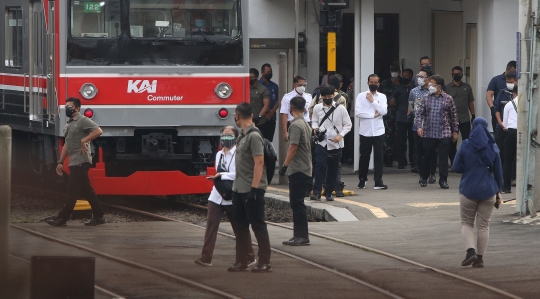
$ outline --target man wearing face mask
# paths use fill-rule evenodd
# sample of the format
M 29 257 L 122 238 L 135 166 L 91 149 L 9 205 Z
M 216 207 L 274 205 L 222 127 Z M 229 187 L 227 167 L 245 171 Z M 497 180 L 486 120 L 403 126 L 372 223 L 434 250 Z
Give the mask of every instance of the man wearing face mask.
M 429 56 L 424 56 L 420 58 L 420 70 L 425 70 L 430 72 L 433 73 L 432 68 L 432 64 L 431 60 Z M 413 80 L 413 86 L 415 87 L 420 86 L 422 85 L 418 85 L 418 81 L 416 76 Z
M 75 206 L 77 200 L 82 197 L 88 201 L 91 206 L 93 215 L 91 220 L 83 224 L 86 226 L 94 226 L 106 223 L 103 210 L 95 193 L 89 181 L 88 172 L 92 162 L 92 157 L 90 147 L 90 142 L 98 137 L 103 133 L 100 127 L 90 119 L 80 114 L 81 104 L 79 98 L 68 98 L 66 101 L 65 111 L 66 115 L 69 119 L 64 128 L 65 143 L 63 148 L 56 169 L 56 173 L 60 176 L 64 175 L 62 169 L 65 161 L 69 155 L 69 168 L 70 172 L 68 184 L 66 202 L 55 219 L 47 220 L 48 224 L 54 226 L 65 226 Z
M 516 61 L 510 61 L 507 65 L 504 73 L 496 76 L 491 79 L 488 86 L 486 93 L 486 101 L 491 110 L 492 122 L 492 128 L 494 133 L 498 122 L 495 113 L 496 113 L 494 104 L 501 90 L 504 90 L 506 87 L 506 81 L 505 74 L 510 71 L 516 72 L 517 65 Z
M 402 74 L 401 85 L 397 87 L 391 97 L 395 100 L 396 114 L 396 126 L 398 145 L 397 149 L 398 169 L 404 169 L 407 164 L 406 154 L 407 148 L 407 139 L 409 142 L 409 161 L 413 169 L 416 165 L 414 159 L 414 135 L 412 131 L 412 122 L 410 122 L 408 118 L 409 104 L 409 95 L 412 88 L 412 83 L 413 71 L 410 69 L 405 69 Z
M 496 143 L 499 148 L 500 152 L 501 160 L 504 161 L 504 141 L 506 137 L 506 129 L 503 123 L 503 112 L 506 104 L 513 99 L 513 90 L 516 85 L 517 87 L 516 71 L 507 71 L 505 74 L 506 88 L 502 89 L 499 93 L 495 100 L 494 105 L 495 116 L 497 123 L 495 129 L 495 139 Z
M 373 147 L 374 155 L 374 174 L 375 190 L 387 189 L 389 187 L 383 184 L 382 176 L 383 168 L 384 132 L 383 116 L 387 113 L 387 97 L 382 93 L 377 92 L 379 85 L 379 76 L 375 74 L 371 74 L 368 78 L 368 82 L 369 90 L 361 93 L 357 97 L 355 103 L 355 115 L 359 118 L 360 150 L 359 175 L 359 181 L 358 188 L 364 189 L 366 184 L 371 152 Z
M 295 97 L 299 96 L 303 97 L 306 101 L 306 110 L 304 113 L 304 118 L 307 122 L 311 122 L 309 116 L 308 109 L 311 103 L 312 99 L 312 95 L 306 92 L 307 83 L 305 78 L 298 75 L 293 77 L 293 82 L 294 90 L 284 95 L 281 102 L 280 114 L 282 115 L 282 124 L 283 138 L 285 142 L 288 142 L 288 128 L 290 123 L 294 118 L 290 113 L 290 100 Z
M 259 74 L 258 70 L 254 68 L 250 68 L 250 102 L 252 106 L 254 116 L 253 121 L 263 134 L 263 137 L 270 140 L 269 138 L 273 138 L 273 136 L 266 136 L 265 133 L 264 126 L 267 121 L 266 114 L 269 109 L 270 105 L 270 94 L 267 88 L 260 84 L 258 80 Z
M 472 87 L 468 84 L 461 81 L 463 74 L 463 69 L 459 66 L 455 66 L 452 70 L 452 81 L 447 86 L 447 93 L 453 98 L 457 111 L 459 126 L 459 130 L 461 134 L 462 140 L 468 139 L 471 131 L 471 123 L 475 118 L 475 114 L 474 97 L 472 91 Z M 453 142 L 450 147 L 449 157 L 452 165 L 457 151 L 457 142 Z
M 424 160 L 420 174 L 421 178 L 419 182 L 422 187 L 426 187 L 428 177 L 430 170 L 430 162 L 435 153 L 438 148 L 439 162 L 439 184 L 441 188 L 446 189 L 450 188 L 447 182 L 448 172 L 448 155 L 451 142 L 455 142 L 457 139 L 459 127 L 456 108 L 452 97 L 445 93 L 442 89 L 444 85 L 444 79 L 437 74 L 429 78 L 429 95 L 422 98 L 417 108 L 415 121 L 417 129 L 418 136 L 422 137 L 422 141 Z
M 272 142 L 274 136 L 276 124 L 276 113 L 280 106 L 281 100 L 279 97 L 279 89 L 277 84 L 271 80 L 273 76 L 272 68 L 270 64 L 266 63 L 261 66 L 261 77 L 259 81 L 260 84 L 267 88 L 270 94 L 270 103 L 269 108 L 266 113 L 266 123 L 259 127 L 265 138 Z
M 395 156 L 395 152 L 397 147 L 396 130 L 396 125 L 395 121 L 396 117 L 396 113 L 395 100 L 392 96 L 395 90 L 401 83 L 401 67 L 397 64 L 392 64 L 390 67 L 390 78 L 383 81 L 381 85 L 381 92 L 386 95 L 388 102 L 388 113 L 382 117 L 383 119 L 385 127 L 384 156 L 384 165 L 387 167 L 392 167 Z

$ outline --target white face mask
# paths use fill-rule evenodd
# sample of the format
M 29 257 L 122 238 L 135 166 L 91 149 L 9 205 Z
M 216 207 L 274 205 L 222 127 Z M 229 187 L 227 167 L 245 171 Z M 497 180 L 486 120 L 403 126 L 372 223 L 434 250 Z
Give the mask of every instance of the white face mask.
M 305 92 L 305 87 L 303 86 L 299 86 L 301 87 L 296 87 L 296 92 L 301 95 Z
M 396 78 L 399 77 L 399 73 L 397 72 L 391 72 L 391 76 L 392 78 Z
M 425 79 L 423 78 L 417 78 L 417 82 L 418 86 L 423 86 L 425 83 Z
M 431 94 L 435 94 L 438 90 L 435 86 L 429 86 L 429 91 Z
M 514 89 L 515 84 L 513 83 L 506 83 L 507 88 L 510 92 L 511 91 Z

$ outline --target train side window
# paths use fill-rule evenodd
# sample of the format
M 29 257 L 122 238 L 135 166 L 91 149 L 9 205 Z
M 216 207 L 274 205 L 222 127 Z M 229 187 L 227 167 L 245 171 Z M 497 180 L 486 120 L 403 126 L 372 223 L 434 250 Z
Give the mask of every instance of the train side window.
M 103 0 L 94 2 L 78 0 L 71 0 L 71 35 L 76 38 L 116 38 L 121 34 L 120 23 L 120 0 Z
M 23 66 L 23 32 L 22 7 L 13 7 L 5 9 L 5 21 L 6 19 L 5 28 L 5 66 L 10 67 L 17 67 L 19 68 Z

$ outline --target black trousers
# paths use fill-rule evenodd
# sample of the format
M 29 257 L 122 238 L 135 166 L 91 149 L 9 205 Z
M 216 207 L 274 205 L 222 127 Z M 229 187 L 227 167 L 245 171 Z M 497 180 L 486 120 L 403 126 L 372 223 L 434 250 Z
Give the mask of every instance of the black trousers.
M 93 188 L 92 187 L 89 180 L 88 174 L 91 164 L 89 163 L 84 163 L 76 166 L 69 166 L 70 174 L 68 184 L 66 200 L 64 206 L 59 212 L 58 217 L 66 221 L 68 220 L 75 206 L 76 202 L 79 198 L 85 198 L 89 203 L 93 213 L 93 218 L 101 218 L 105 215 Z
M 315 168 L 314 177 L 315 175 L 315 181 L 313 189 L 313 194 L 321 194 L 323 181 L 325 183 L 325 196 L 330 196 L 334 190 L 336 186 L 337 175 L 339 163 L 340 162 L 342 149 L 327 150 L 327 148 L 317 144 L 315 148 L 316 163 Z
M 469 122 L 459 123 L 459 131 L 461 134 L 462 140 L 465 140 L 469 138 L 471 130 L 471 123 Z M 456 154 L 457 152 L 457 141 L 452 143 L 451 147 L 450 145 L 449 157 L 452 165 Z
M 428 162 L 436 157 L 438 150 L 439 162 L 439 183 L 447 182 L 448 174 L 448 159 L 449 149 L 452 142 L 451 138 L 443 138 L 439 139 L 431 138 L 422 138 L 422 142 L 424 153 L 424 159 L 422 168 L 420 173 L 423 180 L 427 180 L 429 176 L 431 168 L 431 163 Z
M 374 178 L 375 184 L 382 183 L 384 144 L 385 135 L 369 137 L 360 135 L 360 150 L 359 173 L 359 180 L 367 180 L 368 168 L 369 168 L 370 156 L 373 148 L 374 154 Z
M 250 200 L 246 202 L 248 193 L 239 193 L 233 192 L 233 213 L 235 221 L 237 225 L 236 240 L 236 261 L 247 265 L 249 250 L 249 244 L 251 241 L 249 229 L 250 223 L 258 244 L 258 255 L 260 264 L 266 264 L 270 263 L 270 257 L 271 253 L 269 237 L 267 226 L 265 222 L 265 201 L 264 197 L 265 191 L 259 188 L 255 200 Z
M 516 164 L 517 137 L 517 129 L 508 129 L 505 134 L 504 145 L 503 180 L 503 185 L 505 189 L 511 189 L 511 183 L 513 172 L 514 165 Z
M 273 141 L 276 125 L 276 121 L 274 120 L 268 120 L 270 121 L 266 121 L 264 124 L 257 126 L 262 133 L 264 138 L 268 139 L 271 143 Z
M 495 130 L 495 141 L 497 145 L 498 149 L 499 147 L 501 161 L 504 161 L 504 148 L 506 132 L 502 128 L 498 127 Z
M 304 197 L 306 188 L 311 178 L 305 174 L 301 172 L 297 172 L 289 175 L 289 193 L 290 203 L 293 213 L 293 223 L 294 237 L 309 238 L 308 233 L 308 224 L 306 207 L 304 203 Z
M 407 140 L 408 142 L 408 149 L 409 151 L 408 156 L 411 166 L 415 166 L 414 152 L 415 144 L 415 140 L 414 135 L 416 133 L 412 131 L 412 123 L 408 122 L 396 122 L 397 139 L 398 143 L 397 150 L 397 156 L 398 164 L 403 166 L 407 165 L 406 151 L 407 149 Z
M 423 138 L 419 136 L 418 136 L 417 132 L 413 131 L 413 133 L 415 141 L 415 161 L 420 173 L 420 177 L 422 177 L 421 172 L 425 158 L 424 156 L 423 143 Z M 430 169 L 429 173 L 430 175 L 434 175 L 436 171 L 437 163 L 437 155 L 434 155 L 430 162 Z

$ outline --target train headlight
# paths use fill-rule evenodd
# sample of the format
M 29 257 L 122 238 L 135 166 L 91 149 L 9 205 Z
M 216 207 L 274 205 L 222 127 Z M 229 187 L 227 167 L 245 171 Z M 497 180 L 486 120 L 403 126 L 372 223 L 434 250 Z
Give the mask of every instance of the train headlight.
M 229 113 L 227 109 L 225 108 L 221 108 L 218 112 L 218 116 L 222 119 L 226 119 L 228 117 Z
M 86 108 L 84 112 L 84 116 L 86 116 L 88 118 L 92 119 L 94 116 L 94 111 L 90 108 Z
M 214 91 L 217 96 L 222 99 L 224 99 L 229 98 L 233 91 L 231 86 L 227 83 L 222 82 L 217 85 Z
M 98 92 L 98 90 L 96 86 L 94 84 L 90 83 L 86 83 L 82 85 L 79 91 L 83 98 L 84 97 L 86 99 L 91 99 L 95 97 Z

